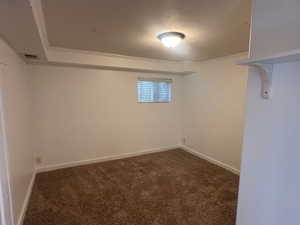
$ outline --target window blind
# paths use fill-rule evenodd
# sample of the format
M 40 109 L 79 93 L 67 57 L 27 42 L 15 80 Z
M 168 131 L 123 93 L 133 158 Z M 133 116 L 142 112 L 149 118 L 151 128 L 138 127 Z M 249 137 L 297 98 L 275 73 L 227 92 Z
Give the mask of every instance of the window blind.
M 161 102 L 170 102 L 171 100 L 171 86 L 172 80 L 170 79 L 155 79 L 139 78 L 137 83 L 138 95 L 138 102 L 142 103 Z

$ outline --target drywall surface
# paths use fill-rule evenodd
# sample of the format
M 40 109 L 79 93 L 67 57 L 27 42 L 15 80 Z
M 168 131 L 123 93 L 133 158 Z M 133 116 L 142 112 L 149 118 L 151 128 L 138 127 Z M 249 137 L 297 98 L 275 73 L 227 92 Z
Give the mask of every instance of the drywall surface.
M 291 225 L 300 224 L 299 215 L 299 198 L 300 182 L 298 178 L 300 152 L 299 151 L 300 141 L 299 136 L 300 128 L 300 107 L 299 103 L 300 95 L 300 62 L 287 63 L 274 65 L 272 84 L 272 97 L 268 100 L 262 99 L 260 95 L 261 82 L 258 74 L 253 68 L 249 72 L 249 78 L 247 90 L 247 98 L 246 123 L 243 150 L 240 187 L 237 220 L 237 225 L 279 225 L 286 224 Z M 253 19 L 251 37 L 251 52 L 254 57 L 265 56 L 282 51 L 299 49 L 299 36 L 300 2 L 296 0 L 253 0 Z
M 32 65 L 31 70 L 33 74 L 32 79 L 34 86 L 34 113 L 36 128 L 36 136 L 35 148 L 42 161 L 41 166 L 46 166 L 101 157 L 117 155 L 168 146 L 178 145 L 181 134 L 181 121 L 182 76 L 174 75 L 154 75 L 146 73 L 127 72 L 53 66 Z M 137 103 L 137 93 L 136 86 L 138 77 L 167 77 L 173 79 L 172 88 L 172 103 Z
M 34 170 L 34 155 L 31 143 L 32 134 L 31 130 L 32 122 L 32 116 L 31 111 L 32 107 L 31 102 L 31 92 L 30 79 L 27 66 L 14 52 L 5 42 L 0 39 L 0 62 L 6 64 L 3 68 L 2 73 L 1 85 L 3 94 L 5 129 L 7 138 L 10 184 L 13 207 L 14 223 L 16 224 L 19 219 L 25 198 Z
M 183 81 L 183 136 L 185 139 L 185 145 L 199 152 L 239 170 L 240 166 L 241 147 L 242 143 L 244 118 L 244 105 L 246 88 L 247 74 L 247 68 L 235 64 L 236 61 L 246 56 L 246 53 L 220 58 L 203 62 L 198 65 L 198 72 L 194 74 L 184 76 Z
M 299 44 L 299 40 L 300 32 L 299 27 L 300 13 L 299 15 L 300 7 L 300 1 L 296 0 L 252 0 L 253 8 L 252 16 L 251 39 L 251 46 L 250 53 L 252 57 L 264 57 L 272 55 L 277 53 L 289 51 L 300 48 Z
M 300 62 L 279 64 L 274 67 L 273 82 L 273 95 L 271 100 L 265 100 L 260 97 L 260 80 L 257 73 L 250 70 L 247 94 L 247 105 L 246 124 L 244 141 L 239 201 L 237 225 L 266 225 L 299 224 L 299 198 L 300 182 L 298 172 L 300 168 L 299 163 L 300 154 L 299 150 L 300 142 L 299 135 L 300 119 L 299 121 L 300 109 L 299 103 L 300 95 L 300 78 L 299 74 L 300 66 Z

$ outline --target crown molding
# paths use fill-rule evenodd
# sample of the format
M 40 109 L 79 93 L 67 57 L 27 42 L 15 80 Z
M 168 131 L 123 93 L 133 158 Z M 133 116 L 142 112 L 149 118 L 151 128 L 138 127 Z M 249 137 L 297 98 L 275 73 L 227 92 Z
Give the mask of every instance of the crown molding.
M 162 63 L 172 63 L 176 64 L 181 63 L 184 61 L 178 60 L 168 60 L 151 58 L 143 57 L 131 56 L 118 54 L 102 52 L 98 51 L 94 51 L 77 49 L 73 49 L 60 47 L 52 46 L 48 45 L 48 50 L 55 51 L 72 53 L 76 54 L 80 53 L 81 54 L 93 55 L 107 57 L 119 58 L 133 60 L 138 60 L 151 62 Z
M 46 56 L 47 59 L 47 51 L 49 46 L 49 42 L 48 37 L 46 26 L 44 14 L 43 12 L 41 0 L 29 0 L 29 2 L 31 6 L 34 19 L 39 33 L 42 44 L 43 49 Z
M 114 70 L 123 71 L 135 71 L 159 73 L 178 74 L 186 74 L 192 72 L 188 68 L 184 67 L 183 62 L 178 62 L 162 60 L 150 60 L 146 58 L 139 58 L 127 56 L 117 56 L 109 54 L 103 53 L 85 51 L 69 49 L 63 49 L 59 48 L 49 47 L 47 54 L 47 63 L 53 65 L 61 65 L 85 67 Z

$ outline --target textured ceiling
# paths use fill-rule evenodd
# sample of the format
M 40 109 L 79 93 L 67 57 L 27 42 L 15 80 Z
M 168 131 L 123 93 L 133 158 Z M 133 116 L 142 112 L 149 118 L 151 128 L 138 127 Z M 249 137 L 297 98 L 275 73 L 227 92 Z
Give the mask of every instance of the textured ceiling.
M 76 49 L 97 51 L 122 55 L 173 60 L 201 60 L 233 54 L 244 51 L 248 49 L 251 0 L 127 0 L 43 0 L 43 5 L 49 41 L 52 46 Z M 186 38 L 179 47 L 172 49 L 165 48 L 156 38 L 158 34 L 167 31 L 176 31 L 186 33 Z

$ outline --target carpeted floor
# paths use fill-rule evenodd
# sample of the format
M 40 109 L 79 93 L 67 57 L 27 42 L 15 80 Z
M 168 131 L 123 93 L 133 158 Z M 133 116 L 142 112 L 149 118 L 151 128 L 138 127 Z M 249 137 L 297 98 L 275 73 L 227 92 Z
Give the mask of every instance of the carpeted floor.
M 238 176 L 179 149 L 124 159 L 59 170 L 38 174 L 36 180 L 25 219 L 24 225 L 234 225 L 237 204 Z

